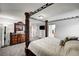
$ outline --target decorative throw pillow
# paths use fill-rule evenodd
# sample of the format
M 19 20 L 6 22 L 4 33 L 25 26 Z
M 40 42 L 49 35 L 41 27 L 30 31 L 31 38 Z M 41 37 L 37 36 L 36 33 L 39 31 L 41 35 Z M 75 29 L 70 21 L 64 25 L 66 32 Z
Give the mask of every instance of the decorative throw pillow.
M 65 42 L 72 40 L 78 40 L 78 37 L 66 37 Z
M 62 46 L 64 46 L 66 42 L 70 41 L 71 40 L 78 40 L 78 37 L 67 37 L 63 40 L 61 40 L 59 45 Z
M 66 45 L 65 44 L 64 40 L 61 40 L 59 45 L 62 46 Z

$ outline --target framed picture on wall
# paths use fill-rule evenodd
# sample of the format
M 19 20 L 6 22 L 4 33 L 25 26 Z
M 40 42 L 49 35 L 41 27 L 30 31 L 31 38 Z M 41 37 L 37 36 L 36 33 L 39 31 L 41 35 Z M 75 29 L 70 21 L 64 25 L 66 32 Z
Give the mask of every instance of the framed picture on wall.
M 16 34 L 16 31 L 23 31 L 24 24 L 21 22 L 17 22 L 19 23 L 15 23 L 14 26 L 14 31 Z
M 23 26 L 18 24 L 16 26 L 16 31 L 23 31 Z

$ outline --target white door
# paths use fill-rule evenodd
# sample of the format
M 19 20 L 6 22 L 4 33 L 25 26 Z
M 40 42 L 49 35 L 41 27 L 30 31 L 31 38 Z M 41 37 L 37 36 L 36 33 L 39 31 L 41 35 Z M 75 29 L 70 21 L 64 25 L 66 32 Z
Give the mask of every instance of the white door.
M 50 37 L 54 37 L 55 31 L 55 27 L 57 26 L 53 25 L 49 25 L 48 28 L 48 36 Z

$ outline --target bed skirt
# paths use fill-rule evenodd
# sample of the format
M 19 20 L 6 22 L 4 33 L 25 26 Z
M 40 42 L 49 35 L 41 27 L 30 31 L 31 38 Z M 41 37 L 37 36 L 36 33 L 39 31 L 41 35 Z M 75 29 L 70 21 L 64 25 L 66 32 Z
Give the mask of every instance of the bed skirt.
M 27 48 L 25 48 L 25 55 L 28 56 L 36 56 L 32 51 Z

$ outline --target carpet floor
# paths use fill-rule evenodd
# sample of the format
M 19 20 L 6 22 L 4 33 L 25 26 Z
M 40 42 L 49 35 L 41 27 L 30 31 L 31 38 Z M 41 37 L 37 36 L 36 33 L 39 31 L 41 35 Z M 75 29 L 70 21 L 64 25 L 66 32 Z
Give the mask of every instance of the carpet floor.
M 6 47 L 2 48 L 0 48 L 0 56 L 25 56 L 25 51 L 24 53 L 25 49 L 25 43 L 20 43 L 22 44 L 18 44 Z

